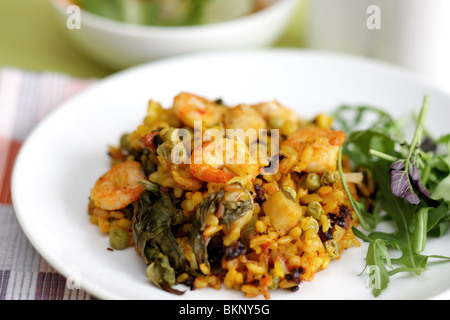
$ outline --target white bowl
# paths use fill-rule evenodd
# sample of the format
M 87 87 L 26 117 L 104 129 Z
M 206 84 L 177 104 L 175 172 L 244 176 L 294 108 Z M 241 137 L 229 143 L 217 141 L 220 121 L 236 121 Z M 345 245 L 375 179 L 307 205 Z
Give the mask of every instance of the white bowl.
M 72 4 L 66 0 L 50 0 L 56 10 L 60 25 L 75 43 L 80 47 L 90 56 L 105 65 L 118 69 L 126 68 L 152 60 L 183 54 L 213 50 L 262 47 L 273 44 L 281 35 L 290 21 L 300 0 L 281 0 L 262 10 L 244 17 L 208 25 L 173 27 L 147 26 L 128 24 L 101 17 L 81 10 L 80 25 L 79 29 L 68 27 L 68 21 L 74 17 L 68 7 Z

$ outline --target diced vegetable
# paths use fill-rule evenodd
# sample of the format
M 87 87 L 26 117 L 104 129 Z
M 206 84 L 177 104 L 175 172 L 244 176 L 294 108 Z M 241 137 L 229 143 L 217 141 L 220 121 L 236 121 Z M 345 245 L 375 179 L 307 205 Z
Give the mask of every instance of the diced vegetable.
M 267 201 L 263 203 L 263 209 L 269 218 L 272 225 L 282 234 L 286 234 L 289 230 L 295 226 L 300 219 L 305 213 L 301 206 L 297 203 L 292 198 L 289 193 L 283 190 L 279 190 L 267 199 Z

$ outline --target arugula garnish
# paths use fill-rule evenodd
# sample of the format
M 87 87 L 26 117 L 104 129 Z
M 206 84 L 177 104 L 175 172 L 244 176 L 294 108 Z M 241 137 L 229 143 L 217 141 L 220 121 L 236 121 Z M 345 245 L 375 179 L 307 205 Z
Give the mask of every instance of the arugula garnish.
M 377 108 L 364 106 L 358 107 L 343 106 L 337 109 L 334 115 L 335 120 L 348 135 L 347 143 L 340 149 L 338 166 L 343 186 L 363 229 L 352 228 L 356 236 L 369 243 L 366 259 L 366 268 L 369 268 L 370 286 L 374 295 L 378 296 L 388 285 L 392 276 L 401 272 L 420 274 L 426 270 L 429 258 L 436 258 L 450 261 L 450 257 L 423 254 L 428 236 L 438 237 L 447 232 L 450 215 L 450 136 L 446 135 L 435 141 L 424 129 L 425 118 L 428 110 L 428 97 L 425 96 L 411 143 L 406 142 L 402 133 L 402 122 L 394 119 L 387 113 Z M 356 201 L 349 192 L 344 178 L 341 162 L 342 154 L 346 154 L 356 167 L 362 167 L 371 172 L 377 184 L 376 199 L 377 209 L 368 213 L 363 203 Z M 387 220 L 394 224 L 396 231 L 390 232 L 378 231 L 379 222 Z M 350 128 L 359 128 L 370 115 L 375 120 L 364 129 L 350 131 Z M 399 258 L 392 258 L 393 253 L 400 253 Z
M 420 195 L 429 198 L 430 194 L 428 190 L 423 185 L 421 181 L 421 175 L 417 165 L 414 160 L 417 159 L 419 147 L 419 142 L 421 141 L 425 118 L 428 108 L 428 97 L 425 96 L 423 105 L 419 117 L 418 122 L 412 142 L 409 147 L 408 154 L 405 159 L 399 159 L 394 161 L 390 168 L 390 184 L 392 192 L 395 196 L 406 199 L 409 203 L 418 205 L 420 203 L 420 199 L 415 190 L 417 189 Z

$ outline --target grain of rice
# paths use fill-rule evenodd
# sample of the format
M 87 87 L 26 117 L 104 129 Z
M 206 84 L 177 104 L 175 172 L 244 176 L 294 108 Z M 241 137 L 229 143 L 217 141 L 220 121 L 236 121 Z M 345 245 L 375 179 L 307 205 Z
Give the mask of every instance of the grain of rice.
M 98 223 L 100 230 L 104 233 L 108 233 L 109 231 L 109 222 L 108 220 L 101 217 L 98 217 Z
M 289 233 L 289 237 L 290 235 L 292 239 L 297 239 L 301 236 L 302 232 L 301 228 L 298 226 L 296 226 L 290 230 Z
M 284 278 L 285 274 L 285 271 L 286 267 L 284 261 L 278 256 L 277 256 L 274 263 L 273 274 L 274 277 L 279 278 Z
M 325 214 L 327 214 L 335 211 L 338 207 L 339 206 L 338 201 L 332 201 L 322 206 L 323 209 Z
M 244 278 L 243 275 L 234 268 L 229 268 L 231 269 L 228 269 L 227 273 L 224 279 L 224 285 L 228 288 L 233 288 L 237 286 L 239 286 L 244 282 Z
M 321 215 L 320 220 L 322 226 L 322 230 L 324 233 L 326 232 L 330 229 L 331 225 L 329 218 L 324 214 L 325 215 Z
M 213 214 L 209 214 L 206 221 L 206 225 L 211 226 L 218 226 L 219 224 L 219 220 L 217 216 Z
M 251 285 L 246 284 L 241 286 L 241 290 L 245 293 L 246 297 L 255 297 L 259 295 L 260 293 L 260 292 L 259 288 L 252 285 Z
M 318 194 L 320 195 L 324 195 L 329 193 L 333 191 L 333 188 L 331 186 L 327 185 L 325 186 L 321 186 L 317 191 Z
M 278 244 L 285 244 L 289 243 L 294 239 L 291 236 L 287 235 L 288 236 L 283 236 L 281 237 L 277 240 Z
M 204 277 L 199 276 L 195 278 L 194 283 L 195 287 L 198 288 L 204 288 L 208 286 L 208 280 Z
M 210 237 L 217 233 L 218 232 L 223 229 L 223 226 L 215 225 L 211 226 L 209 226 L 204 230 L 203 235 L 205 237 Z
M 210 267 L 204 263 L 201 263 L 199 266 L 200 269 L 203 274 L 208 275 L 210 274 Z
M 178 276 L 176 280 L 177 280 L 178 283 L 183 283 L 189 278 L 189 274 L 185 272 L 183 273 L 182 273 Z
M 122 212 L 118 211 L 111 211 L 109 214 L 110 217 L 116 219 L 121 219 L 125 217 L 125 216 Z
M 302 204 L 308 204 L 312 202 L 322 202 L 322 199 L 320 195 L 316 193 L 312 193 L 312 194 L 305 195 L 304 197 L 300 198 L 301 205 Z
M 291 269 L 293 269 L 301 267 L 301 260 L 300 256 L 296 255 L 293 255 L 288 258 L 288 264 Z
M 179 187 L 175 187 L 177 188 L 174 188 L 174 193 L 175 197 L 179 198 L 181 197 L 183 193 L 183 189 Z
M 223 238 L 223 243 L 225 246 L 229 246 L 230 245 L 235 241 L 239 239 L 241 230 L 240 228 L 236 227 L 237 228 L 232 228 L 229 234 L 225 235 Z
M 131 230 L 131 220 L 126 218 L 122 218 L 117 221 L 118 226 L 127 230 Z
M 245 264 L 245 265 L 248 270 L 255 274 L 263 274 L 265 272 L 265 268 L 254 263 L 250 262 L 248 263 Z
M 299 187 L 297 191 L 296 199 L 295 197 L 297 203 L 299 203 L 301 198 L 302 198 L 308 194 L 308 190 L 307 188 Z

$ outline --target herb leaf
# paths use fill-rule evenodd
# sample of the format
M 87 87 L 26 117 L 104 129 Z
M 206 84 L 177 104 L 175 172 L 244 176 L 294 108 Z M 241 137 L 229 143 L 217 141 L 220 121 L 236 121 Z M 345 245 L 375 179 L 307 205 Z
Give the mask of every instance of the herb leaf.
M 210 264 L 208 258 L 208 244 L 211 238 L 202 236 L 206 226 L 206 220 L 210 214 L 214 214 L 218 211 L 221 211 L 220 223 L 229 225 L 230 223 L 239 219 L 245 215 L 250 210 L 252 210 L 253 206 L 252 200 L 242 201 L 227 201 L 223 200 L 226 191 L 223 189 L 216 194 L 212 194 L 208 197 L 202 200 L 202 201 L 198 206 L 194 216 L 192 218 L 192 228 L 190 236 L 190 242 L 198 264 L 205 263 L 208 267 Z
M 425 118 L 428 107 L 428 97 L 425 96 L 411 144 L 405 143 L 399 123 L 383 111 L 367 107 L 353 107 L 354 116 L 344 117 L 342 112 L 351 113 L 352 108 L 347 106 L 339 108 L 335 113 L 337 122 L 341 122 L 343 130 L 347 133 L 348 139 L 340 151 L 338 161 L 341 161 L 341 153 L 346 154 L 354 166 L 370 170 L 376 182 L 377 190 L 375 196 L 377 207 L 386 215 L 377 217 L 378 212 L 368 213 L 362 203 L 356 202 L 347 191 L 341 170 L 340 171 L 342 184 L 359 219 L 363 218 L 361 226 L 370 233 L 366 234 L 356 228 L 352 228 L 356 236 L 369 243 L 366 259 L 366 266 L 373 282 L 368 283 L 376 297 L 388 286 L 391 276 L 401 272 L 407 272 L 419 274 L 425 271 L 430 257 L 450 261 L 450 257 L 423 254 L 429 236 L 440 236 L 447 232 L 450 219 L 450 134 L 434 140 L 424 129 Z M 362 125 L 362 120 L 367 114 L 376 116 L 372 123 L 367 124 L 368 129 L 351 132 L 350 128 Z M 392 222 L 395 229 L 391 232 L 378 231 L 377 225 L 383 218 Z M 390 257 L 391 252 L 401 253 L 398 258 Z M 370 221 L 370 228 L 366 221 Z M 424 133 L 425 139 L 421 140 Z M 422 150 L 421 146 L 427 149 Z M 346 119 L 350 119 L 346 124 Z
M 204 238 L 203 231 L 205 230 L 207 217 L 211 214 L 215 213 L 219 205 L 225 194 L 225 190 L 221 190 L 218 194 L 212 194 L 207 198 L 203 199 L 201 203 L 199 204 L 195 213 L 192 218 L 192 228 L 190 236 L 190 240 L 191 246 L 197 261 L 198 267 L 201 263 L 205 263 L 209 267 L 208 254 L 207 249 L 210 238 Z
M 443 200 L 449 202 L 450 202 L 450 191 L 449 193 L 450 187 L 450 175 L 446 177 L 446 178 L 439 182 L 439 183 L 434 190 L 431 195 L 431 198 L 437 200 Z
M 358 220 L 362 227 L 366 230 L 373 230 L 373 227 L 369 226 L 369 225 L 366 221 L 365 217 L 367 214 L 366 210 L 363 204 L 362 204 L 355 200 L 353 196 L 349 190 L 347 185 L 345 181 L 345 178 L 342 167 L 342 148 L 340 148 L 338 155 L 338 169 L 343 188 L 358 218 Z
M 384 241 L 380 239 L 376 239 L 370 243 L 367 253 L 366 260 L 366 267 L 369 266 L 369 285 L 372 289 L 374 296 L 378 296 L 388 285 L 389 281 L 389 274 L 386 265 L 391 266 L 391 261 L 388 253 L 388 249 Z
M 184 270 L 187 264 L 187 260 L 183 254 L 181 249 L 171 230 L 173 225 L 179 224 L 182 220 L 182 215 L 180 211 L 169 193 L 162 189 L 156 194 L 147 190 L 142 193 L 135 207 L 132 223 L 133 234 L 137 249 L 143 258 L 148 267 L 146 273 L 149 278 L 158 286 L 167 291 L 178 294 L 183 293 L 171 287 L 175 282 L 175 278 L 178 273 Z
M 398 197 L 405 199 L 412 204 L 420 204 L 420 199 L 415 192 L 410 180 L 409 175 L 409 171 L 405 171 L 406 164 L 404 160 L 398 160 L 394 162 L 390 168 L 390 186 L 393 194 Z

